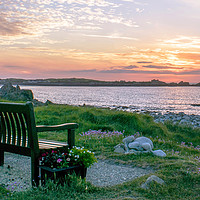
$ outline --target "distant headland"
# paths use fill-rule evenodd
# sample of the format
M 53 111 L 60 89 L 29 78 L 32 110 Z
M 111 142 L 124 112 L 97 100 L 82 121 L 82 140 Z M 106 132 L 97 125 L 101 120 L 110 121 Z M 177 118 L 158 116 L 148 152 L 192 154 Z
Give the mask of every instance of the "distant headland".
M 154 79 L 150 81 L 144 81 L 140 82 L 132 81 L 102 81 L 90 79 L 78 78 L 69 78 L 57 79 L 53 78 L 49 79 L 33 79 L 31 80 L 27 79 L 23 79 L 10 78 L 6 79 L 0 79 L 0 85 L 2 85 L 9 82 L 13 85 L 18 85 L 37 86 L 174 86 L 200 86 L 200 82 L 196 84 L 191 84 L 188 82 L 184 82 L 182 81 L 178 83 L 173 82 L 169 83 Z

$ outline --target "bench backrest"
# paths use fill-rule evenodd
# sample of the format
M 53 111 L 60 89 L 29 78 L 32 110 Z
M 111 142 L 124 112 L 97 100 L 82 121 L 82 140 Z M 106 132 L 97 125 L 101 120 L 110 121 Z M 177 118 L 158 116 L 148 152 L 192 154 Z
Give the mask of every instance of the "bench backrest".
M 21 148 L 20 152 L 21 151 L 26 148 L 31 149 L 35 151 L 39 150 L 38 142 L 38 138 L 36 129 L 35 118 L 34 114 L 33 105 L 31 102 L 23 103 L 2 103 L 1 101 L 0 106 L 0 144 L 10 146 L 11 149 L 13 146 Z

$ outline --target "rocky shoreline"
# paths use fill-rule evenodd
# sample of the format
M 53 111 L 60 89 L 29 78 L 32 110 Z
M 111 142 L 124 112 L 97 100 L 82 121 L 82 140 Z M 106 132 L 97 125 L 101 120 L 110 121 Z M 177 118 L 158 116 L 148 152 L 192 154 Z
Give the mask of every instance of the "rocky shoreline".
M 193 115 L 195 114 L 190 115 L 186 114 L 183 112 L 176 113 L 170 112 L 168 112 L 164 114 L 160 113 L 153 112 L 149 114 L 153 117 L 154 117 L 155 122 L 160 122 L 164 123 L 166 121 L 171 121 L 175 124 L 183 125 L 187 125 L 191 126 L 195 128 L 200 128 L 200 115 Z
M 163 123 L 166 121 L 171 121 L 175 124 L 183 125 L 187 125 L 192 127 L 195 128 L 200 128 L 200 115 L 191 114 L 185 114 L 184 112 L 174 113 L 176 112 L 171 112 L 167 111 L 164 113 L 158 111 L 154 111 L 142 110 L 141 111 L 137 110 L 130 110 L 130 108 L 128 107 L 117 107 L 113 108 L 113 107 L 109 109 L 113 109 L 125 111 L 136 113 L 148 114 L 153 117 L 155 122 L 159 122 Z

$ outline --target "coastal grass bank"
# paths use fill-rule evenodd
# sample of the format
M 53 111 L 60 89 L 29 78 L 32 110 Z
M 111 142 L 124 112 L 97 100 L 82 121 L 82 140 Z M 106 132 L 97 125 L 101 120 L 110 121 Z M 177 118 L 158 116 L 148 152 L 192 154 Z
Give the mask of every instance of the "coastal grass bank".
M 44 187 L 33 189 L 23 192 L 17 192 L 13 193 L 5 188 L 0 187 L 0 199 L 4 198 L 11 199 L 103 199 L 180 199 L 199 199 L 200 177 L 200 129 L 185 125 L 179 125 L 168 121 L 164 123 L 156 123 L 150 115 L 133 113 L 128 112 L 83 106 L 55 105 L 49 105 L 35 108 L 36 121 L 37 125 L 50 125 L 68 122 L 75 122 L 79 124 L 79 128 L 76 132 L 76 145 L 84 147 L 93 151 L 98 159 L 110 159 L 118 163 L 134 167 L 135 166 L 143 168 L 151 167 L 156 171 L 152 174 L 159 177 L 165 181 L 165 185 L 160 185 L 156 183 L 152 183 L 149 189 L 142 189 L 141 184 L 145 182 L 149 175 L 144 176 L 122 184 L 110 187 L 96 187 L 86 182 L 75 177 L 71 177 L 67 184 L 63 186 L 58 186 L 51 182 Z M 165 157 L 157 157 L 150 154 L 140 154 L 142 155 L 126 154 L 128 155 L 114 153 L 114 146 L 122 142 L 123 138 L 130 135 L 149 137 L 153 141 L 154 149 L 161 149 L 168 155 Z M 66 132 L 58 132 L 49 133 L 45 132 L 38 134 L 40 138 L 50 139 L 64 141 L 66 140 Z

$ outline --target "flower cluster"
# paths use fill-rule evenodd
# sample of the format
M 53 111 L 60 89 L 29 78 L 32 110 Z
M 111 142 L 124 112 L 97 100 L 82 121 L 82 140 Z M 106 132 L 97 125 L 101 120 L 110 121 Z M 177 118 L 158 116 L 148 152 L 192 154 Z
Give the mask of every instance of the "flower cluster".
M 125 131 L 123 129 L 123 132 L 119 131 L 110 131 L 94 130 L 90 130 L 86 132 L 81 132 L 83 133 L 79 135 L 82 136 L 89 136 L 89 138 L 90 140 L 92 136 L 95 136 L 99 138 L 99 139 L 102 138 L 110 137 L 115 136 L 121 136 L 122 134 L 122 137 Z
M 94 155 L 94 153 L 88 150 L 83 147 L 82 148 L 78 147 L 73 147 L 72 149 L 58 150 L 53 150 L 47 151 L 41 154 L 41 157 L 38 159 L 41 161 L 41 165 L 43 165 L 52 168 L 63 168 L 78 165 L 86 167 L 86 168 L 90 166 L 95 162 L 97 162 L 97 160 Z
M 200 146 L 198 145 L 195 147 L 190 141 L 187 145 L 185 142 L 181 142 L 181 146 L 184 147 L 192 149 L 199 151 L 200 151 Z

